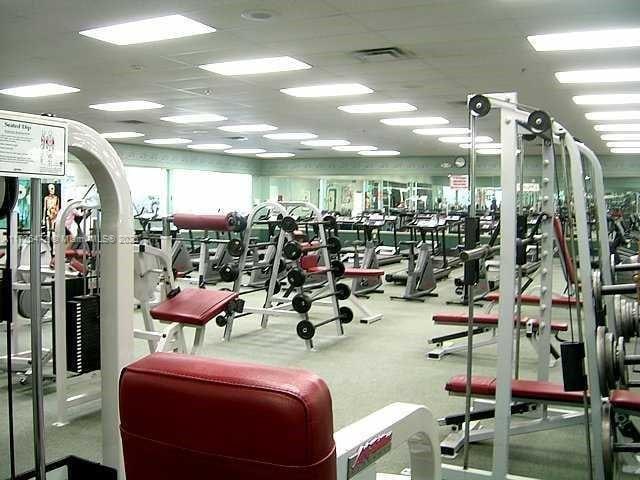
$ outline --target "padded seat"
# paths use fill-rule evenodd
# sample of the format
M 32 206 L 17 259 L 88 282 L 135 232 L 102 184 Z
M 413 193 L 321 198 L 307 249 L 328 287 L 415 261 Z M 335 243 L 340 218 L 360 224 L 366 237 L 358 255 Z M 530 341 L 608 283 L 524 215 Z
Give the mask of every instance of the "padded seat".
M 617 408 L 629 411 L 634 412 L 640 413 L 640 394 L 632 392 L 628 390 L 615 390 L 610 393 L 609 400 L 611 405 Z
M 83 257 L 89 257 L 94 256 L 92 252 L 87 250 L 81 249 L 66 249 L 65 252 L 65 256 L 66 258 Z
M 351 278 L 356 277 L 381 277 L 385 272 L 381 269 L 376 269 L 354 268 L 346 268 L 343 276 Z
M 536 400 L 548 403 L 575 403 L 580 404 L 584 401 L 582 392 L 568 392 L 564 390 L 564 386 L 558 383 L 530 380 L 512 380 L 512 397 L 525 400 Z M 496 390 L 496 380 L 494 377 L 482 376 L 472 376 L 471 381 L 471 389 L 472 395 L 479 396 L 491 397 L 495 396 Z M 459 375 L 451 378 L 445 386 L 445 390 L 453 394 L 465 394 L 466 386 L 466 375 Z
M 561 296 L 554 296 L 552 299 L 552 306 L 563 307 L 576 306 L 576 301 L 575 297 Z M 521 304 L 530 305 L 536 305 L 540 303 L 540 298 L 538 295 L 525 294 L 521 295 Z M 487 301 L 496 302 L 500 300 L 500 294 L 497 292 L 491 292 L 482 298 Z
M 320 243 L 319 241 L 313 241 L 311 242 L 306 242 L 300 243 L 300 245 L 302 252 L 305 252 L 318 250 Z
M 204 478 L 243 480 L 337 480 L 331 396 L 325 382 L 314 374 L 303 370 L 240 363 L 176 354 L 157 353 L 137 361 L 124 369 L 120 380 L 120 408 L 121 430 L 126 476 L 128 480 L 199 480 Z
M 444 325 L 466 325 L 468 321 L 468 313 L 437 313 L 432 316 L 434 323 Z M 498 314 L 475 313 L 473 325 L 492 327 L 497 327 L 499 318 Z M 564 322 L 551 322 L 551 331 L 555 332 L 566 331 L 568 330 L 568 324 Z M 536 328 L 539 326 L 539 320 L 525 317 L 520 320 L 522 326 L 525 326 L 530 320 Z
M 205 325 L 213 318 L 224 311 L 229 303 L 238 297 L 238 293 L 231 291 L 224 291 L 194 288 L 182 290 L 175 296 L 164 301 L 150 310 L 151 317 L 162 321 L 183 323 L 196 326 L 201 326 Z

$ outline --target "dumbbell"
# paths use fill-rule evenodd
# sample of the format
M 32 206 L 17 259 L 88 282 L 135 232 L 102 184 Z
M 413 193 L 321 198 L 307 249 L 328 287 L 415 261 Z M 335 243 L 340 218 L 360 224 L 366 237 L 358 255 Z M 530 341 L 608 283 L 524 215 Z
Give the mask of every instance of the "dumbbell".
M 283 248 L 283 256 L 290 260 L 296 260 L 300 258 L 305 251 L 313 251 L 326 248 L 329 254 L 339 254 L 342 248 L 340 240 L 336 237 L 329 237 L 326 241 L 326 245 L 320 244 L 307 244 L 304 248 L 298 241 L 288 241 Z
M 324 216 L 322 221 L 309 221 L 301 220 L 300 223 L 307 225 L 312 225 L 316 226 L 323 225 L 331 229 L 337 229 L 337 223 L 336 218 L 330 215 Z M 298 229 L 298 221 L 294 217 L 290 216 L 284 216 L 280 221 L 281 228 L 285 231 L 289 233 L 293 232 Z
M 335 284 L 335 291 L 322 295 L 314 297 L 304 293 L 297 293 L 292 299 L 292 306 L 295 311 L 299 313 L 306 313 L 310 310 L 312 305 L 315 301 L 335 296 L 339 300 L 345 300 L 349 298 L 351 294 L 351 290 L 349 286 L 345 284 Z
M 257 292 L 259 291 L 268 290 L 270 281 L 270 279 L 265 281 L 264 286 L 249 289 L 238 292 L 238 295 L 243 295 Z M 216 317 L 216 323 L 219 327 L 223 327 L 227 325 L 228 319 L 226 315 L 220 315 Z M 236 302 L 241 302 L 241 308 L 235 308 L 231 310 L 239 313 L 240 311 L 241 315 L 236 315 L 235 319 L 242 316 L 252 314 L 248 313 L 243 314 L 241 313 L 244 306 L 244 300 L 236 300 Z M 282 286 L 280 282 L 276 282 L 274 288 L 274 295 L 280 292 Z M 230 289 L 220 289 L 223 291 L 230 291 Z
M 238 278 L 239 274 L 239 270 L 237 265 L 232 264 L 228 264 L 223 266 L 219 269 L 219 274 L 222 280 L 226 282 L 230 282 L 234 281 Z M 256 265 L 244 268 L 242 272 L 249 272 L 255 270 L 262 270 L 264 274 L 271 270 L 272 266 L 271 263 L 267 265 Z M 281 259 L 279 263 L 279 273 L 283 272 L 286 268 L 286 263 Z
M 320 275 L 325 273 L 324 271 L 316 272 L 306 272 L 299 268 L 292 268 L 287 274 L 287 279 L 290 285 L 294 287 L 299 287 L 304 285 L 308 276 L 315 275 Z M 346 270 L 344 263 L 338 260 L 333 260 L 330 265 L 329 270 L 338 278 L 342 277 Z
M 616 339 L 612 332 L 608 332 L 606 327 L 598 326 L 596 332 L 596 347 L 599 377 L 602 394 L 605 395 L 612 389 L 616 389 L 619 385 L 626 386 L 631 386 L 629 381 L 626 367 L 632 365 L 640 365 L 640 355 L 627 355 L 625 348 L 625 338 L 620 336 Z
M 338 320 L 343 324 L 349 324 L 353 319 L 353 311 L 348 307 L 342 305 L 339 309 L 339 313 L 338 317 L 333 317 L 315 324 L 308 320 L 302 320 L 297 324 L 296 329 L 298 336 L 304 340 L 311 340 L 315 335 L 316 329 L 322 326 Z

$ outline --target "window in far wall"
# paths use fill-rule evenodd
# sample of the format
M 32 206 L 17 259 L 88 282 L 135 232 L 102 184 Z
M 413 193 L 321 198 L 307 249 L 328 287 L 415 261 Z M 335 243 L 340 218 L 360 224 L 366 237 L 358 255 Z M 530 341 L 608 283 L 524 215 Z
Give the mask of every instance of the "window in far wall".
M 238 211 L 242 213 L 248 213 L 252 205 L 252 177 L 248 174 L 225 173 L 205 171 L 176 169 L 171 171 L 172 197 L 172 212 L 211 214 L 221 212 Z
M 125 167 L 126 174 L 132 196 L 132 200 L 134 207 L 134 212 L 140 214 L 144 208 L 144 215 L 150 215 L 157 211 L 158 215 L 163 216 L 167 214 L 167 169 L 147 167 Z

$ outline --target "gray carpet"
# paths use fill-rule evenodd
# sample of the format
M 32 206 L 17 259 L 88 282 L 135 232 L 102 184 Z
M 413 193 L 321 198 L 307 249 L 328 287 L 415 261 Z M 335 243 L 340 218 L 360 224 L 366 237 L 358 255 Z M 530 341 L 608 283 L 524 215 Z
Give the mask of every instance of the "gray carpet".
M 451 375 L 465 373 L 465 355 L 461 354 L 439 360 L 427 360 L 427 337 L 456 329 L 432 326 L 431 315 L 444 309 L 451 311 L 465 311 L 466 307 L 444 305 L 455 296 L 452 277 L 438 285 L 439 297 L 426 299 L 424 303 L 389 299 L 389 295 L 401 293 L 402 287 L 386 285 L 384 294 L 374 294 L 366 302 L 370 309 L 385 314 L 384 319 L 372 325 L 361 325 L 357 321 L 345 326 L 346 335 L 338 338 L 332 325 L 320 328 L 315 339 L 316 351 L 307 351 L 303 342 L 295 335 L 295 322 L 282 318 L 274 318 L 267 329 L 259 328 L 259 317 L 251 316 L 237 320 L 232 341 L 228 344 L 221 341 L 222 330 L 213 324 L 208 328 L 203 355 L 275 365 L 303 367 L 316 373 L 327 381 L 333 396 L 335 429 L 340 428 L 392 402 L 402 401 L 427 405 L 437 417 L 463 410 L 464 399 L 449 396 L 442 387 Z M 510 446 L 510 469 L 512 473 L 546 479 L 586 479 L 587 474 L 584 426 L 513 437 Z M 49 387 L 46 401 L 48 458 L 52 459 L 71 453 L 90 458 L 99 458 L 100 441 L 99 412 L 89 412 L 62 428 L 53 427 L 54 392 Z M 16 394 L 16 411 L 19 466 L 21 470 L 31 465 L 30 388 L 18 386 Z M 496 348 L 487 347 L 474 351 L 474 373 L 495 375 Z M 2 378 L 0 399 L 0 459 L 7 458 L 6 413 L 6 378 Z M 472 446 L 471 453 L 471 466 L 478 468 L 491 468 L 491 442 Z M 381 472 L 398 473 L 407 465 L 408 454 L 400 449 L 381 461 Z M 521 378 L 535 378 L 536 364 L 532 349 L 525 338 L 522 342 Z M 0 464 L 0 479 L 8 476 L 8 464 L 3 459 Z M 146 343 L 137 340 L 136 347 L 139 357 L 145 353 Z M 561 370 L 559 366 L 552 369 L 552 379 L 561 380 Z M 558 310 L 555 315 L 556 320 L 566 319 L 566 311 Z M 249 303 L 259 303 L 260 297 L 248 296 Z M 397 270 L 400 265 L 390 265 L 387 270 Z M 315 318 L 323 317 L 319 306 Z M 443 427 L 440 434 L 444 437 L 448 431 Z M 446 462 L 459 464 L 460 458 Z M 535 314 L 536 309 L 527 309 L 528 313 Z

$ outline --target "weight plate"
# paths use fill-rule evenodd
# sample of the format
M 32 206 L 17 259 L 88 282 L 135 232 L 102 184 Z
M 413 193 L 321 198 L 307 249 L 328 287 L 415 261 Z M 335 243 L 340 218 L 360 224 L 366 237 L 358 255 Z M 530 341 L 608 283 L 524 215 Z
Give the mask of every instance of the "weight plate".
M 301 287 L 306 281 L 306 276 L 304 272 L 298 268 L 294 268 L 288 272 L 287 276 L 287 280 L 290 285 L 294 287 Z
M 239 272 L 237 266 L 233 265 L 225 265 L 219 269 L 219 273 L 222 280 L 226 282 L 230 282 L 234 281 L 238 278 Z
M 293 217 L 289 216 L 284 216 L 286 217 L 283 217 L 280 223 L 281 224 L 281 228 L 286 232 L 290 233 L 298 229 L 298 226 L 296 221 Z
M 349 298 L 351 294 L 351 290 L 350 288 L 347 284 L 339 283 L 335 285 L 336 297 L 339 300 L 345 300 Z
M 342 249 L 342 246 L 340 240 L 336 237 L 329 237 L 327 240 L 327 249 L 329 254 L 335 255 L 340 253 Z
M 551 128 L 552 124 L 551 119 L 547 113 L 540 110 L 531 112 L 529 116 L 527 122 L 529 129 L 535 133 L 539 134 L 547 131 Z
M 297 294 L 293 297 L 292 302 L 292 306 L 295 311 L 299 313 L 306 313 L 310 310 L 312 303 L 312 299 L 308 295 L 301 293 L 303 294 Z
M 613 333 L 607 332 L 605 335 L 605 356 L 607 360 L 606 367 L 606 378 L 608 386 L 608 389 L 612 389 L 616 387 L 616 383 L 618 379 L 616 373 L 615 343 Z
M 609 391 L 608 386 L 608 382 L 606 376 L 607 369 L 606 346 L 606 327 L 600 326 L 596 330 L 596 348 L 599 383 L 601 391 L 601 396 L 607 396 Z
M 220 327 L 225 327 L 227 324 L 228 323 L 227 318 L 221 315 L 216 317 L 216 325 Z
M 242 254 L 244 249 L 242 241 L 239 239 L 235 238 L 230 240 L 227 244 L 227 252 L 233 257 L 240 257 Z
M 350 307 L 342 306 L 339 309 L 339 314 L 340 322 L 343 324 L 347 324 L 351 322 L 353 320 L 354 316 L 353 312 Z
M 290 260 L 295 260 L 299 259 L 302 255 L 302 249 L 298 243 L 294 241 L 289 241 L 284 245 L 283 249 L 283 253 L 284 257 Z
M 333 260 L 331 263 L 331 270 L 334 274 L 338 278 L 342 277 L 345 273 L 346 269 L 343 262 L 342 262 L 338 260 Z
M 488 98 L 482 95 L 474 95 L 469 101 L 469 109 L 478 116 L 481 117 L 486 116 L 490 112 L 491 108 L 491 104 Z
M 324 216 L 323 221 L 325 225 L 326 228 L 331 229 L 337 229 L 337 222 L 335 217 L 331 215 L 328 215 Z
M 310 340 L 314 337 L 315 333 L 315 328 L 313 324 L 307 320 L 302 320 L 297 324 L 296 329 L 298 336 L 304 340 Z
M 628 383 L 628 374 L 627 369 L 625 363 L 626 352 L 625 341 L 624 337 L 619 337 L 616 342 L 615 349 L 617 372 L 617 377 L 620 385 L 625 387 Z

